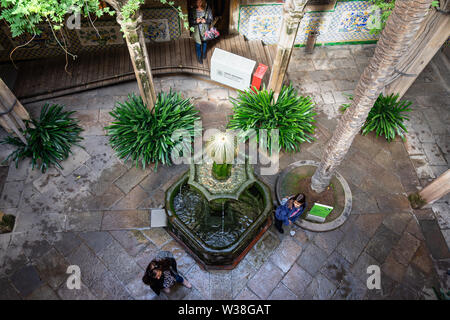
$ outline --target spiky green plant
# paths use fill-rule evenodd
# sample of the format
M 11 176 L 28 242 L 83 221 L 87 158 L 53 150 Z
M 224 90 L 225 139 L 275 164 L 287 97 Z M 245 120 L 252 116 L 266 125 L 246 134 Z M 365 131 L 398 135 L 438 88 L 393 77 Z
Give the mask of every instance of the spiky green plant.
M 55 104 L 50 106 L 46 102 L 41 111 L 39 119 L 25 120 L 26 129 L 22 132 L 28 144 L 23 143 L 18 137 L 12 136 L 7 136 L 0 144 L 10 144 L 17 148 L 4 161 L 14 160 L 17 168 L 19 160 L 27 157 L 31 158 L 32 170 L 38 165 L 43 174 L 52 164 L 62 169 L 59 162 L 67 159 L 71 152 L 72 145 L 77 145 L 83 138 L 78 134 L 83 130 L 78 124 L 78 120 L 70 116 L 76 111 L 63 111 L 63 106 Z
M 314 126 L 313 124 L 316 113 L 313 111 L 314 105 L 311 98 L 298 95 L 295 89 L 290 85 L 282 88 L 277 100 L 274 99 L 274 92 L 265 89 L 253 91 L 241 91 L 236 99 L 232 98 L 230 100 L 233 105 L 233 109 L 234 113 L 228 124 L 231 129 L 244 131 L 252 129 L 256 130 L 258 142 L 260 138 L 260 129 L 267 129 L 267 140 L 262 142 L 268 147 L 269 153 L 272 153 L 271 143 L 272 139 L 270 132 L 271 129 L 279 129 L 279 147 L 289 152 L 300 151 L 300 143 L 313 141 Z
M 200 119 L 198 116 L 198 112 L 191 103 L 189 99 L 183 99 L 179 93 L 170 91 L 169 93 L 159 93 L 155 104 L 153 113 L 145 106 L 141 98 L 133 94 L 128 96 L 128 99 L 122 103 L 119 102 L 110 114 L 115 119 L 110 126 L 106 127 L 110 140 L 110 144 L 117 153 L 118 157 L 126 161 L 130 159 L 135 162 L 137 167 L 140 163 L 144 169 L 149 163 L 155 163 L 156 170 L 159 162 L 165 165 L 171 164 L 171 160 L 170 156 L 173 148 L 179 143 L 172 138 L 174 131 L 178 129 L 185 130 L 192 136 L 194 136 L 194 122 Z
M 391 94 L 387 96 L 380 94 L 371 110 L 370 111 L 366 120 L 362 128 L 362 134 L 367 135 L 370 131 L 375 131 L 377 137 L 383 135 L 385 136 L 386 140 L 390 142 L 395 139 L 396 135 L 398 135 L 403 139 L 405 139 L 404 133 L 408 132 L 403 121 L 409 121 L 409 117 L 404 113 L 412 111 L 410 107 L 413 102 L 406 100 L 399 100 L 399 95 Z M 343 112 L 349 108 L 351 104 L 350 103 L 341 105 L 341 111 Z M 349 100 L 353 100 L 353 96 L 349 96 Z

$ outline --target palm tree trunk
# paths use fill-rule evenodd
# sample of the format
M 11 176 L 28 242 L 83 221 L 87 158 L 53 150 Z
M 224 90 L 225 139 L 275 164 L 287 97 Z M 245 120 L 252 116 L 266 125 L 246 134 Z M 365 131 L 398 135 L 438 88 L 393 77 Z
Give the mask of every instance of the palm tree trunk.
M 370 60 L 357 85 L 351 105 L 341 118 L 327 146 L 319 166 L 312 178 L 311 186 L 313 190 L 320 193 L 328 186 L 335 171 L 346 155 L 355 137 L 365 122 L 369 112 L 385 85 L 385 81 L 390 78 L 401 57 L 406 53 L 410 44 L 426 15 L 431 4 L 431 0 L 397 0 L 393 11 L 389 18 L 378 42 L 374 55 Z
M 106 0 L 106 2 L 112 6 L 116 13 L 118 22 L 124 34 L 138 85 L 139 91 L 145 105 L 152 111 L 156 100 L 156 93 L 154 87 L 148 53 L 143 32 L 141 25 L 142 21 L 142 14 L 139 10 L 129 19 L 125 20 L 121 14 L 121 10 L 126 1 Z

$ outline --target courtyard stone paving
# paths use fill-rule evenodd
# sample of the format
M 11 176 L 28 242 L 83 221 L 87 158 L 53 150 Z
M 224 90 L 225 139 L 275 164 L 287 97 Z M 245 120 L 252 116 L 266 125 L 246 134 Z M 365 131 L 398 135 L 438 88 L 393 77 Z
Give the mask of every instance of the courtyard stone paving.
M 294 226 L 295 236 L 280 234 L 272 226 L 233 271 L 204 271 L 163 228 L 150 228 L 150 209 L 164 207 L 164 191 L 189 168 L 185 166 L 161 167 L 155 172 L 150 168 L 143 170 L 118 159 L 109 145 L 103 129 L 112 119 L 109 113 L 117 100 L 124 100 L 129 92 L 137 92 L 137 85 L 132 82 L 51 100 L 75 110 L 84 130 L 83 148 L 74 148 L 73 156 L 62 163 L 64 170 L 51 169 L 45 174 L 29 169 L 29 162 L 23 160 L 17 170 L 14 165 L 0 167 L 0 211 L 16 215 L 17 219 L 13 233 L 0 235 L 0 299 L 313 299 L 434 299 L 432 288 L 449 288 L 450 253 L 448 247 L 448 196 L 429 209 L 412 210 L 406 195 L 421 188 L 448 166 L 449 94 L 429 66 L 405 96 L 415 102 L 407 143 L 398 139 L 391 143 L 372 135 L 356 137 L 349 153 L 339 169 L 348 182 L 353 193 L 353 208 L 349 220 L 337 230 L 321 233 L 313 233 Z M 314 143 L 302 145 L 301 153 L 281 154 L 280 171 L 296 160 L 319 160 L 326 143 L 331 136 L 339 117 L 338 106 L 347 101 L 344 93 L 351 93 L 374 48 L 370 46 L 342 46 L 336 47 L 316 48 L 313 55 L 305 55 L 302 49 L 295 49 L 289 71 L 289 78 L 303 94 L 311 95 L 318 106 L 317 126 Z M 215 127 L 223 130 L 232 111 L 228 98 L 236 96 L 236 92 L 200 78 L 173 76 L 154 79 L 157 90 L 173 87 L 191 99 L 199 110 L 205 128 Z M 147 264 L 161 250 L 173 251 L 180 271 L 193 285 L 192 289 L 178 287 L 167 295 L 156 296 L 141 280 Z M 77 265 L 81 268 L 82 286 L 80 290 L 69 290 L 66 285 L 68 265 Z M 367 290 L 368 265 L 380 265 L 382 289 Z M 39 114 L 42 102 L 25 106 L 33 116 Z M 277 176 L 260 176 L 273 190 Z M 0 151 L 0 160 L 4 159 L 11 149 L 3 145 Z M 419 146 L 421 151 L 413 154 L 410 148 Z

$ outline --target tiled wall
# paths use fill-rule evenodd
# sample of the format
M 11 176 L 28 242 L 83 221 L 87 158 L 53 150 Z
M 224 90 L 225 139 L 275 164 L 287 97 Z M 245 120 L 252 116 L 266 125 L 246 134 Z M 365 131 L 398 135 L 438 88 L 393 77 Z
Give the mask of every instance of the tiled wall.
M 375 42 L 377 37 L 369 33 L 367 22 L 370 15 L 370 5 L 368 1 L 338 1 L 333 10 L 322 12 L 307 12 L 302 20 L 296 43 L 298 45 L 304 45 L 308 32 L 313 29 L 317 29 L 321 32 L 317 40 L 318 44 Z M 96 31 L 89 21 L 83 21 L 80 30 L 64 30 L 64 39 L 58 31 L 57 36 L 60 43 L 66 43 L 69 52 L 75 54 L 85 51 L 92 51 L 104 48 L 106 46 L 119 46 L 124 45 L 124 39 L 119 26 L 113 17 L 95 21 Z M 260 39 L 269 44 L 277 43 L 282 17 L 282 4 L 275 1 L 271 4 L 240 5 L 239 32 L 243 34 L 250 39 Z M 181 34 L 181 25 L 177 12 L 170 8 L 158 8 L 152 7 L 142 9 L 144 17 L 144 30 L 147 41 L 166 41 L 178 38 Z M 28 44 L 15 50 L 13 58 L 18 60 L 60 55 L 65 54 L 55 39 L 48 25 L 42 25 L 43 32 Z M 1 26 L 0 31 L 0 61 L 8 61 L 10 52 L 16 47 L 25 44 L 32 37 L 28 35 L 12 38 L 8 26 Z M 101 38 L 97 36 L 97 30 L 101 34 Z
M 88 21 L 83 21 L 79 30 L 75 30 L 63 29 L 64 38 L 60 32 L 56 32 L 58 39 L 62 44 L 66 43 L 69 52 L 76 54 L 83 51 L 92 51 L 104 48 L 106 46 L 120 46 L 126 44 L 122 33 L 114 17 L 109 19 L 99 20 L 94 23 L 95 27 Z M 181 33 L 181 26 L 177 12 L 170 8 L 149 8 L 142 9 L 143 15 L 143 20 L 144 32 L 147 42 L 156 41 L 167 41 L 178 38 Z M 18 48 L 13 54 L 13 58 L 18 60 L 60 55 L 65 53 L 55 39 L 49 26 L 44 24 L 41 28 L 43 31 L 41 35 L 37 36 L 25 46 Z M 12 38 L 8 26 L 3 26 L 0 30 L 0 61 L 5 61 L 9 59 L 9 53 L 16 47 L 25 44 L 31 39 L 31 35 L 24 35 L 16 38 Z M 102 36 L 98 37 L 97 32 Z
M 302 20 L 296 41 L 296 45 L 304 45 L 309 31 L 318 29 L 320 33 L 316 43 L 329 45 L 334 44 L 371 43 L 376 42 L 377 36 L 370 34 L 368 25 L 369 17 L 378 12 L 371 12 L 370 8 L 371 4 L 367 1 L 338 1 L 333 10 L 321 12 L 306 12 Z M 272 44 L 277 43 L 282 19 L 282 4 L 275 4 L 251 5 L 240 5 L 239 28 L 239 32 L 244 35 L 249 39 L 259 39 L 268 44 Z

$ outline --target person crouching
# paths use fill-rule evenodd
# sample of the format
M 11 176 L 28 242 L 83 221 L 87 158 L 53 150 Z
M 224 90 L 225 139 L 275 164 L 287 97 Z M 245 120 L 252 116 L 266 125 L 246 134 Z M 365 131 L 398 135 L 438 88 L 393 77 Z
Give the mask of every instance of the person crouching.
M 304 211 L 306 207 L 306 199 L 303 193 L 298 194 L 290 197 L 286 197 L 281 200 L 281 204 L 277 208 L 275 212 L 275 224 L 276 229 L 281 233 L 285 233 L 282 227 L 283 224 L 287 226 L 291 225 L 301 216 Z

